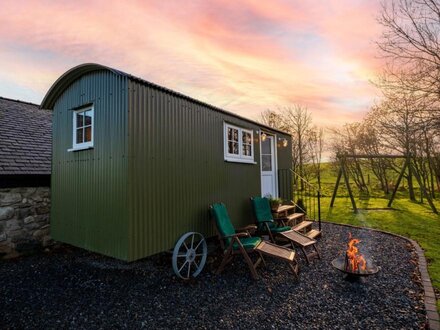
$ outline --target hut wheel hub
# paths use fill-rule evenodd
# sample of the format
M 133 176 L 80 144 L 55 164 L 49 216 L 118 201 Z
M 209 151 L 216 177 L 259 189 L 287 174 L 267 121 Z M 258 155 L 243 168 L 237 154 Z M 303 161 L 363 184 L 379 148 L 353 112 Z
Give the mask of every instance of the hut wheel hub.
M 188 249 L 187 253 L 186 254 L 186 258 L 188 262 L 193 262 L 195 260 L 196 254 L 195 250 L 193 249 Z

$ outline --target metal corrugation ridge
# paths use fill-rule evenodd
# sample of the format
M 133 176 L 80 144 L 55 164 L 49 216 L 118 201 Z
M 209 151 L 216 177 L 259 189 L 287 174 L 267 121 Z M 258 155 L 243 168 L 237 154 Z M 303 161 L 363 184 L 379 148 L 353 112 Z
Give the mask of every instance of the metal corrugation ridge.
M 241 126 L 245 125 L 256 133 L 260 127 L 231 115 L 221 112 L 208 110 L 206 106 L 134 80 L 129 80 L 129 142 L 128 211 L 130 215 L 130 255 L 129 260 L 134 260 L 172 248 L 179 237 L 184 233 L 190 231 L 197 231 L 208 237 L 214 235 L 214 229 L 209 218 L 208 206 L 215 202 L 225 202 L 233 223 L 239 227 L 249 224 L 252 212 L 249 197 L 260 195 L 260 168 L 258 164 L 229 163 L 224 161 L 223 131 L 225 121 Z M 260 158 L 259 147 L 256 142 L 255 149 L 255 160 Z
M 127 208 L 127 170 L 128 164 L 127 135 L 127 119 L 128 115 L 126 90 L 128 79 L 122 75 L 116 75 L 106 70 L 99 70 L 80 77 L 66 89 L 55 103 L 53 114 L 53 142 L 52 182 L 51 236 L 56 240 L 127 261 L 128 231 Z M 72 146 L 72 113 L 69 109 L 93 102 L 94 110 L 94 148 L 73 152 L 68 151 Z
M 116 69 L 111 68 L 100 64 L 92 63 L 86 63 L 77 66 L 69 70 L 56 80 L 44 97 L 40 107 L 47 109 L 53 109 L 55 102 L 59 96 L 70 84 L 81 76 L 92 71 L 103 70 L 108 70 L 116 74 L 124 76 L 132 80 L 170 94 L 180 97 L 208 108 L 212 110 L 220 112 L 257 125 L 271 132 L 279 133 L 290 136 L 289 133 L 276 129 L 263 124 L 238 115 L 232 112 L 220 108 L 205 102 L 193 98 L 181 93 L 145 80 L 135 76 Z
M 86 63 L 74 67 L 69 70 L 59 77 L 52 85 L 46 94 L 40 106 L 40 108 L 52 110 L 54 106 L 56 101 L 65 90 L 75 81 L 82 76 L 86 74 L 94 71 L 103 70 L 108 70 L 116 74 L 121 75 L 128 77 L 128 75 L 123 72 L 100 64 L 92 63 Z
M 162 86 L 156 84 L 130 74 L 122 73 L 130 79 L 141 83 L 148 86 L 158 89 L 165 92 L 185 99 L 198 104 L 206 107 L 212 110 L 223 113 L 254 124 L 259 126 L 270 132 L 278 133 L 291 136 L 289 133 L 274 128 L 250 119 L 241 116 L 229 111 L 220 108 L 213 105 L 196 99 L 181 93 Z

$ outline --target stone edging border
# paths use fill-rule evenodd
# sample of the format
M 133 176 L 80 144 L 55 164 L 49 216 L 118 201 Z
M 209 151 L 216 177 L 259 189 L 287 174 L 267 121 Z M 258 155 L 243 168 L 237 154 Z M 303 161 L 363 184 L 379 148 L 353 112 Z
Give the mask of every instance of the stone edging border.
M 392 236 L 396 237 L 401 238 L 411 243 L 414 247 L 418 257 L 418 267 L 420 272 L 424 290 L 425 296 L 425 307 L 429 325 L 429 329 L 434 330 L 440 330 L 440 320 L 436 305 L 436 300 L 435 295 L 430 278 L 428 272 L 427 267 L 427 263 L 422 249 L 416 241 L 406 237 L 393 233 L 372 228 L 356 226 L 348 224 L 343 224 L 327 221 L 321 221 L 330 224 L 360 229 L 364 229 L 377 232 L 383 233 Z

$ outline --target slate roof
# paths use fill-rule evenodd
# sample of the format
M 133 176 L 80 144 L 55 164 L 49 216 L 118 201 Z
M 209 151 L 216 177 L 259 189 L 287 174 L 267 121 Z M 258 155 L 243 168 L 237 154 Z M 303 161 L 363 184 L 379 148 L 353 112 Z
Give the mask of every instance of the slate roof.
M 52 131 L 52 113 L 50 110 L 40 109 L 38 105 L 9 99 L 0 97 L 0 175 L 11 174 L 42 174 L 49 175 L 51 172 L 51 153 Z

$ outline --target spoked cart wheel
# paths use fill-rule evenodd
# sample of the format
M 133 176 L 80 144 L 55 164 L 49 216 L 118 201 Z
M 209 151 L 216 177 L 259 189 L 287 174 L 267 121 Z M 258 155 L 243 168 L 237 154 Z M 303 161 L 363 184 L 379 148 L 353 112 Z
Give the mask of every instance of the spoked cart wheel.
M 173 270 L 178 277 L 186 280 L 198 276 L 203 269 L 207 256 L 207 244 L 202 234 L 195 232 L 187 232 L 179 238 L 173 250 L 172 261 Z

